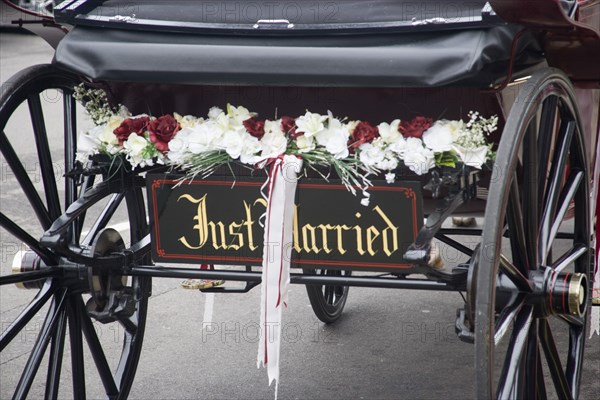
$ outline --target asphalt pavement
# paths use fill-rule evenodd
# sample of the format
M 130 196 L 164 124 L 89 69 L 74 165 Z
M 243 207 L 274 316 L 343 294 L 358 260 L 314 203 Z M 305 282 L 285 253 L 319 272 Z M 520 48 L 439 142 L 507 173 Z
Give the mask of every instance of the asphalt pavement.
M 332 326 L 325 326 L 313 315 L 304 287 L 293 286 L 284 316 L 279 399 L 474 399 L 474 347 L 459 341 L 454 332 L 456 310 L 464 303 L 458 293 L 352 288 L 342 319 Z M 256 368 L 260 288 L 246 294 L 212 295 L 181 289 L 177 279 L 154 279 L 142 355 L 130 399 L 273 399 L 274 389 L 268 386 L 266 370 Z M 50 62 L 54 50 L 34 36 L 1 32 L 0 37 L 0 80 L 4 82 L 28 65 Z M 0 399 L 10 398 L 43 317 L 39 316 L 0 357 Z M 600 336 L 587 340 L 581 398 L 596 399 L 600 390 Z M 32 296 L 32 292 L 4 286 L 0 290 L 0 322 L 3 330 Z M 119 328 L 97 324 L 96 329 L 109 355 L 120 351 L 122 333 Z M 4 231 L 0 231 L 2 276 L 9 272 L 14 246 Z M 18 210 L 19 193 L 5 185 L 0 190 L 0 201 Z M 102 398 L 102 390 L 98 378 L 88 372 L 88 394 L 90 398 Z M 35 155 L 31 144 L 17 141 L 19 154 L 30 163 L 35 164 Z M 45 373 L 34 382 L 30 398 L 43 398 Z M 71 389 L 68 378 L 63 376 L 60 398 L 70 398 Z M 446 259 L 455 258 L 456 253 L 445 247 L 442 252 Z M 69 374 L 67 365 L 63 375 Z M 53 143 L 61 143 L 55 137 Z

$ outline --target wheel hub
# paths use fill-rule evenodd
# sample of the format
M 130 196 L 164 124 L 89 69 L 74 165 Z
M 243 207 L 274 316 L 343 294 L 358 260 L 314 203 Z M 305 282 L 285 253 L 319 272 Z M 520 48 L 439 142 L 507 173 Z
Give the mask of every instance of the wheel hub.
M 91 316 L 102 323 L 109 323 L 121 318 L 131 316 L 135 311 L 135 294 L 132 288 L 127 286 L 127 277 L 122 275 L 119 270 L 92 265 L 88 267 L 88 279 L 90 290 L 92 296 L 86 304 L 86 309 Z M 119 232 L 111 228 L 107 228 L 100 233 L 94 242 L 90 250 L 91 254 L 96 257 L 100 257 L 121 252 L 125 249 L 125 244 Z
M 30 250 L 20 250 L 14 256 L 11 269 L 13 274 L 28 272 L 38 271 L 44 266 L 45 266 L 40 257 L 34 252 Z M 38 289 L 42 287 L 43 280 L 36 280 L 38 281 L 19 282 L 14 285 L 21 289 Z
M 544 291 L 549 314 L 565 314 L 580 317 L 584 315 L 587 307 L 588 289 L 587 278 L 585 274 L 579 273 L 559 273 L 552 271 L 546 274 Z

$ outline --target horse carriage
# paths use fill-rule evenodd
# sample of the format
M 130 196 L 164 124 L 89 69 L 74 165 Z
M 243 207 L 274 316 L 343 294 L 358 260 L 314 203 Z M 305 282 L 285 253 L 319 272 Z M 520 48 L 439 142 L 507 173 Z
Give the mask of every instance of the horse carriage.
M 279 289 L 275 313 L 280 312 L 288 283 L 305 285 L 315 315 L 329 325 L 340 318 L 351 286 L 465 293 L 455 324 L 458 338 L 474 345 L 476 398 L 578 398 L 592 310 L 597 253 L 600 128 L 600 2 L 594 1 L 541 0 L 530 2 L 507 0 L 465 2 L 425 1 L 254 2 L 66 0 L 55 3 L 53 17 L 32 15 L 14 22 L 43 36 L 56 50 L 52 64 L 30 67 L 4 82 L 0 96 L 0 146 L 3 169 L 0 233 L 19 245 L 19 251 L 2 258 L 1 286 L 15 284 L 36 294 L 0 336 L 0 351 L 11 344 L 34 318 L 44 319 L 13 394 L 25 399 L 47 356 L 46 398 L 57 398 L 67 336 L 74 398 L 85 398 L 84 337 L 107 398 L 128 398 L 141 354 L 152 278 L 223 279 L 228 284 L 202 290 L 221 293 L 246 292 L 261 284 L 267 314 L 270 288 Z M 111 366 L 93 325 L 98 323 L 120 325 L 124 333 L 115 366 Z M 467 261 L 448 266 L 435 250 L 441 242 L 463 253 Z M 78 100 L 86 106 L 98 126 L 81 129 Z M 23 159 L 19 148 L 35 145 L 37 160 Z M 17 120 L 25 113 L 31 121 L 31 138 Z M 61 131 L 59 143 L 49 141 L 48 124 Z M 43 104 L 49 93 L 61 93 L 50 109 Z M 114 227 L 125 221 L 127 237 Z M 279 281 L 266 284 L 271 269 Z M 193 116 L 211 109 L 204 119 Z

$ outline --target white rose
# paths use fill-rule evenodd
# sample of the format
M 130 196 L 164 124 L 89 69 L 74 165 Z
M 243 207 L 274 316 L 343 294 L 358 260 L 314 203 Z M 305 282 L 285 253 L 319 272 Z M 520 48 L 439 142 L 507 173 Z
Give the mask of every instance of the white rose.
M 117 146 L 119 143 L 117 136 L 114 134 L 113 130 L 108 129 L 110 128 L 105 127 L 98 136 L 98 139 L 103 143 L 110 146 Z
M 462 146 L 458 145 L 454 145 L 452 148 L 459 156 L 463 163 L 466 165 L 480 169 L 481 167 L 487 160 L 488 148 L 487 146 L 482 146 L 474 148 L 466 148 Z
M 348 145 L 348 140 L 350 133 L 345 126 L 343 126 L 338 120 L 333 120 L 333 123 L 330 123 L 328 128 L 319 132 L 315 136 L 318 144 L 322 146 L 337 159 L 347 158 L 349 154 Z
M 385 153 L 380 146 L 375 145 L 371 143 L 364 143 L 359 148 L 360 152 L 359 159 L 364 165 L 368 167 L 372 167 L 379 163 L 383 161 L 385 157 Z
M 124 143 L 124 147 L 128 153 L 135 154 L 140 154 L 145 148 L 149 142 L 143 137 L 134 133 L 129 135 L 128 139 Z
M 384 122 L 378 125 L 377 127 L 380 135 L 386 143 L 391 143 L 395 142 L 398 138 L 402 136 L 398 130 L 399 125 L 401 120 L 397 119 L 388 124 Z
M 304 153 L 309 152 L 315 149 L 316 145 L 315 146 L 315 141 L 313 137 L 303 135 L 296 138 L 296 144 L 300 153 Z
M 396 175 L 395 174 L 390 172 L 390 173 L 385 174 L 385 178 L 387 183 L 390 184 L 395 182 Z
M 134 168 L 138 166 L 152 165 L 152 160 L 145 160 L 143 154 L 145 149 L 149 143 L 145 138 L 134 133 L 132 133 L 124 143 L 124 147 L 127 155 L 128 160 Z
M 422 138 L 425 145 L 436 153 L 440 153 L 451 150 L 453 141 L 452 132 L 449 127 L 448 121 L 437 121 L 428 129 L 424 132 Z
M 315 135 L 321 131 L 325 129 L 324 122 L 328 117 L 316 113 L 312 113 L 307 111 L 305 115 L 301 116 L 296 119 L 297 132 L 302 133 L 307 137 L 311 137 Z

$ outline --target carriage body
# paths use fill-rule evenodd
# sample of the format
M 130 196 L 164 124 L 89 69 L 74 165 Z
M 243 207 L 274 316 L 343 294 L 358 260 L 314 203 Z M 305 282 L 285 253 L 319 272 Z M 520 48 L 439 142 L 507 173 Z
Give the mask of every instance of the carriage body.
M 396 227 L 408 236 L 401 250 L 381 259 L 383 246 L 364 256 L 302 255 L 301 243 L 293 249 L 291 283 L 306 284 L 312 305 L 321 320 L 330 324 L 340 317 L 350 286 L 379 287 L 467 292 L 467 298 L 455 324 L 461 340 L 475 342 L 478 397 L 543 397 L 539 382 L 551 382 L 559 397 L 577 398 L 592 299 L 600 164 L 600 11 L 600 1 L 541 0 L 522 6 L 520 1 L 439 2 L 357 1 L 303 3 L 291 2 L 267 3 L 219 2 L 89 1 L 65 1 L 55 7 L 55 20 L 46 18 L 32 29 L 57 47 L 52 66 L 35 70 L 10 92 L 3 90 L 0 117 L 4 125 L 19 102 L 26 101 L 35 115 L 35 102 L 27 91 L 45 90 L 54 84 L 65 93 L 78 81 L 105 91 L 112 105 L 124 104 L 133 115 L 200 114 L 214 106 L 242 105 L 264 117 L 303 114 L 305 110 L 376 123 L 425 115 L 438 120 L 468 120 L 468 111 L 498 116 L 498 130 L 488 137 L 497 159 L 477 168 L 461 164 L 453 168 L 438 167 L 420 176 L 402 166 L 395 171 L 396 183 L 388 185 L 382 175 L 374 178 L 371 209 L 395 210 Z M 19 273 L 4 279 L 3 284 L 21 280 L 40 291 L 37 302 L 43 304 L 52 296 L 55 318 L 48 318 L 45 349 L 51 339 L 64 341 L 65 320 L 69 321 L 72 349 L 81 346 L 82 333 L 93 344 L 90 320 L 133 326 L 126 334 L 125 354 L 114 373 L 96 361 L 108 396 L 126 397 L 131 387 L 141 348 L 150 277 L 207 278 L 246 282 L 246 292 L 261 282 L 262 249 L 244 255 L 239 248 L 209 252 L 191 246 L 183 253 L 177 249 L 183 238 L 200 230 L 200 206 L 179 207 L 177 202 L 184 194 L 198 199 L 206 192 L 221 200 L 221 220 L 230 225 L 245 215 L 230 213 L 230 208 L 257 200 L 266 174 L 242 168 L 220 168 L 211 177 L 173 188 L 182 171 L 153 168 L 113 171 L 114 164 L 96 160 L 83 169 L 75 164 L 75 128 L 66 123 L 65 211 L 35 199 L 34 190 L 18 178 L 43 225 L 41 239 L 24 234 L 2 212 L 2 227 L 33 249 L 18 256 Z M 360 198 L 349 194 L 329 171 L 310 171 L 298 182 L 297 201 L 310 204 L 299 228 L 316 226 L 337 209 L 356 216 L 361 211 Z M 469 261 L 446 270 L 438 268 L 434 238 L 464 252 Z M 128 246 L 108 223 L 121 202 L 127 205 L 131 235 Z M 556 348 L 548 320 L 555 317 L 566 322 L 566 349 Z M 25 398 L 39 364 L 34 354 L 14 395 Z M 168 262 L 186 263 L 235 264 L 242 267 L 205 270 L 168 266 Z M 110 198 L 91 226 L 92 234 L 81 234 L 88 209 Z M 18 177 L 20 170 L 9 138 L 3 133 L 1 150 Z M 441 226 L 449 218 L 484 221 L 480 227 Z M 60 367 L 50 367 L 46 396 L 55 394 Z M 475 249 L 461 244 L 460 235 L 482 236 Z M 570 242 L 567 252 L 552 255 L 555 239 Z M 20 319 L 2 335 L 5 347 L 20 326 Z M 65 121 L 74 123 L 72 99 L 65 102 Z M 87 281 L 74 284 L 66 271 L 89 275 Z M 548 378 L 538 374 L 541 353 L 546 355 Z M 322 195 L 340 206 L 317 210 Z M 556 352 L 565 352 L 564 365 L 553 363 Z M 125 275 L 133 277 L 131 284 L 118 284 Z M 91 300 L 83 305 L 81 293 L 91 293 Z M 43 176 L 45 192 L 53 185 Z M 505 338 L 509 349 L 496 347 Z M 35 128 L 43 118 L 31 117 Z

